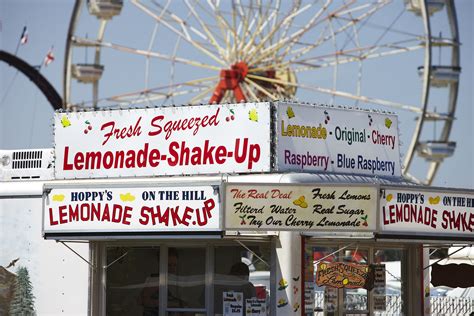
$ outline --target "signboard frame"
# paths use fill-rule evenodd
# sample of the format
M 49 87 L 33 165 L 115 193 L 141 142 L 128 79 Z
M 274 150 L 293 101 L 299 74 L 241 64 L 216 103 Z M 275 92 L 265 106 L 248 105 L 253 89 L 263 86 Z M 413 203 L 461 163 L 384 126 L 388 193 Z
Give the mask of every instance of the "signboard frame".
M 372 219 L 368 229 L 353 230 L 355 232 L 367 232 L 365 233 L 377 232 L 379 228 L 378 211 L 379 191 L 379 185 L 377 185 L 366 183 L 349 184 L 319 183 L 280 183 L 256 182 L 252 183 L 238 182 L 225 182 L 222 189 L 222 193 L 224 197 L 222 203 L 222 209 L 223 227 L 224 231 L 293 231 L 308 232 L 315 231 L 320 232 L 343 231 L 353 231 L 345 229 L 330 227 L 331 228 L 311 229 L 289 229 L 285 226 L 280 229 L 276 227 L 266 228 L 268 227 L 260 228 L 255 227 L 249 228 L 239 228 L 231 227 L 227 224 L 228 220 L 228 211 L 227 207 L 228 199 L 227 195 L 229 186 L 252 186 L 256 187 L 260 186 L 287 187 L 306 187 L 311 186 L 342 189 L 343 188 L 365 188 L 369 190 L 373 190 L 374 196 L 371 202 L 373 207 L 367 211 L 371 213 Z
M 441 195 L 445 196 L 449 194 L 458 195 L 472 196 L 473 204 L 465 209 L 473 209 L 472 214 L 474 214 L 474 192 L 469 190 L 437 187 L 415 186 L 385 185 L 380 185 L 378 212 L 379 214 L 379 227 L 377 235 L 378 238 L 405 238 L 413 239 L 448 240 L 453 240 L 474 241 L 474 232 L 468 233 L 447 232 L 437 227 L 435 231 L 423 230 L 419 227 L 412 229 L 407 228 L 402 230 L 398 228 L 391 229 L 387 229 L 384 223 L 384 211 L 383 207 L 387 205 L 386 200 L 391 191 L 414 192 L 413 194 L 421 194 L 425 196 L 428 203 L 429 199 L 434 197 L 428 195 L 437 195 L 434 199 L 440 198 L 439 202 L 433 201 L 438 205 L 443 202 L 441 196 Z M 434 215 L 436 218 L 436 224 L 440 223 L 443 215 L 439 213 Z M 408 227 L 406 223 L 402 222 L 404 227 Z M 429 205 L 424 203 L 418 205 Z
M 181 235 L 198 236 L 214 236 L 219 237 L 223 234 L 222 183 L 213 181 L 204 181 L 199 183 L 185 182 L 155 183 L 151 182 L 129 183 L 93 183 L 89 182 L 85 183 L 74 183 L 48 183 L 43 186 L 42 207 L 42 221 L 41 228 L 42 236 L 46 239 L 74 239 L 85 240 L 130 239 L 157 238 L 164 238 L 171 236 Z M 90 192 L 102 190 L 112 190 L 112 192 L 119 190 L 130 191 L 130 189 L 137 190 L 160 190 L 177 191 L 183 189 L 196 190 L 205 189 L 212 190 L 214 195 L 213 200 L 215 201 L 213 209 L 213 215 L 218 217 L 212 227 L 189 229 L 163 229 L 159 227 L 155 229 L 109 229 L 49 229 L 45 228 L 45 222 L 47 214 L 47 208 L 46 203 L 50 196 L 53 190 L 80 190 L 86 192 Z M 183 203 L 183 199 L 179 199 L 179 202 Z M 150 203 L 157 202 L 158 200 L 148 202 Z
M 252 102 L 239 104 L 201 105 L 172 107 L 168 106 L 164 107 L 75 112 L 56 112 L 54 116 L 54 141 L 55 161 L 54 174 L 56 179 L 84 179 L 97 178 L 184 175 L 203 175 L 225 173 L 244 173 L 271 172 L 273 162 L 271 128 L 273 105 L 269 102 Z
M 353 174 L 369 176 L 378 176 L 394 178 L 401 178 L 400 134 L 397 115 L 389 112 L 379 112 L 370 110 L 328 106 L 313 104 L 303 104 L 295 102 L 279 102 L 273 102 L 277 112 L 274 118 L 273 126 L 275 150 L 275 164 L 274 171 L 287 172 L 319 172 Z M 334 118 L 330 119 L 330 115 L 334 116 L 335 112 L 339 116 L 345 116 L 355 115 L 364 116 L 364 122 L 357 121 L 356 127 L 360 130 L 343 128 L 336 125 L 335 129 L 339 129 L 339 135 L 346 140 L 358 137 L 361 132 L 365 136 L 363 150 L 358 150 L 356 140 L 349 145 L 336 143 L 336 133 L 326 128 L 333 126 Z M 390 136 L 390 142 L 393 136 L 393 153 L 389 152 L 382 147 L 370 143 L 369 129 L 377 127 L 384 128 L 384 120 L 388 120 L 388 129 L 392 128 L 394 132 Z M 283 116 L 287 117 L 287 124 L 296 117 L 297 108 L 307 112 L 314 111 L 314 115 L 323 114 L 319 119 L 303 125 L 286 125 L 286 134 L 302 132 L 305 136 L 298 137 L 282 136 L 283 128 Z M 367 166 L 376 163 L 386 162 L 393 163 L 393 174 L 367 170 L 351 169 L 347 166 Z M 288 160 L 295 159 L 299 164 L 292 166 L 285 166 L 286 156 L 281 151 L 285 149 L 293 150 Z M 370 155 L 365 157 L 358 155 L 356 160 L 355 153 L 365 152 L 369 149 Z M 338 167 L 339 159 L 344 166 Z M 337 148 L 342 148 L 341 153 L 337 153 Z M 345 122 L 350 121 L 345 119 L 338 119 Z M 355 144 L 356 148 L 350 147 Z M 362 159 L 363 164 L 358 160 Z M 291 109 L 290 114 L 287 109 Z

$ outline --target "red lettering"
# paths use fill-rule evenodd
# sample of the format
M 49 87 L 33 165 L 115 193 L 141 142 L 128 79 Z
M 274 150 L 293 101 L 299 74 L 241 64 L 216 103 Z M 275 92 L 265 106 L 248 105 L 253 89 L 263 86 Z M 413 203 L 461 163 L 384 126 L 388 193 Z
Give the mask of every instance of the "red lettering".
M 114 126 L 115 128 L 115 124 L 113 121 L 109 121 L 111 122 L 104 123 L 101 128 L 101 132 L 102 131 L 107 128 L 110 127 L 109 131 L 106 133 L 104 135 L 105 140 L 103 141 L 102 145 L 105 145 L 113 134 Z
M 60 206 L 58 210 L 59 210 L 59 222 L 60 224 L 64 224 L 67 223 L 67 210 L 66 212 L 67 206 Z
M 50 225 L 53 226 L 57 225 L 58 223 L 58 221 L 53 219 L 53 209 L 51 208 L 49 208 L 49 213 Z
M 181 221 L 185 226 L 189 226 L 189 221 L 191 218 L 191 214 L 194 210 L 191 208 L 187 206 L 186 207 Z
M 69 163 L 68 164 L 69 147 L 70 146 L 66 146 L 64 150 L 64 157 L 63 170 L 73 170 L 73 165 Z
M 108 142 L 111 137 L 111 136 L 115 136 L 116 139 L 123 139 L 141 135 L 141 128 L 140 124 L 142 117 L 139 117 L 139 118 L 133 127 L 131 124 L 129 127 L 119 128 L 115 128 L 115 122 L 112 121 L 105 123 L 101 126 L 101 131 L 105 130 L 105 129 L 109 128 L 109 130 L 104 134 L 104 138 L 105 138 L 102 144 L 103 145 L 104 145 Z
M 141 225 L 147 225 L 149 221 L 149 218 L 148 213 L 152 213 L 153 210 L 154 209 L 149 207 L 143 206 L 140 211 L 140 215 L 139 222 Z
M 173 222 L 173 226 L 176 226 L 180 224 L 181 223 L 180 216 L 178 214 L 179 206 L 176 206 L 176 208 L 172 208 L 168 207 L 166 211 L 171 213 L 171 218 Z
M 157 115 L 159 116 L 155 116 L 151 121 L 151 126 L 156 127 L 156 130 L 152 131 L 151 131 L 147 134 L 150 136 L 155 136 L 161 133 L 162 132 L 162 128 L 161 127 L 157 122 L 162 121 L 164 117 L 163 115 Z

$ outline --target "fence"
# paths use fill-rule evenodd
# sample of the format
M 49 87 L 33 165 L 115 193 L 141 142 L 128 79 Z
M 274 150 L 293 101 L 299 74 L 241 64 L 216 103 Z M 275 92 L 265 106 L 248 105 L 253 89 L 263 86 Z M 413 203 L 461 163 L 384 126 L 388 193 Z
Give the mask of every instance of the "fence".
M 464 315 L 467 316 L 474 312 L 474 299 L 470 298 L 454 297 L 444 297 L 442 296 L 438 297 L 430 297 L 431 309 L 431 316 L 460 316 Z M 390 316 L 403 315 L 402 310 L 402 300 L 400 295 L 386 295 L 386 311 L 375 311 L 373 315 L 380 316 Z M 367 306 L 367 296 L 355 294 L 348 294 L 345 303 L 347 309 L 355 310 L 354 309 L 364 310 Z M 324 316 L 324 292 L 315 292 L 315 311 L 314 316 Z

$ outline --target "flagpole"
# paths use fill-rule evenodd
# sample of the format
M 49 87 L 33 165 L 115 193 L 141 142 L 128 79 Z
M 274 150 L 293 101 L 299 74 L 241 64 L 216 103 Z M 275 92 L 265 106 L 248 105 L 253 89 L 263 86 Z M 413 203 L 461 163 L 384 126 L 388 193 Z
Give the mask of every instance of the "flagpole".
M 27 36 L 28 31 L 27 30 L 27 26 L 25 25 L 23 29 L 19 40 L 18 41 L 15 51 L 14 55 L 16 56 L 18 52 L 20 45 L 22 44 L 26 44 L 27 38 L 28 34 Z M 26 36 L 26 40 L 25 43 L 23 43 L 23 41 Z

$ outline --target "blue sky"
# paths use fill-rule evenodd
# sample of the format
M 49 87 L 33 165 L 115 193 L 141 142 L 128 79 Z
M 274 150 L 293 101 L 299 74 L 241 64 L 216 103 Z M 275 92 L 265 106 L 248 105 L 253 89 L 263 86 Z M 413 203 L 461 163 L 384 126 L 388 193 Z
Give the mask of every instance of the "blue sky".
M 0 5 L 0 48 L 9 52 L 14 53 L 24 24 L 28 26 L 29 38 L 28 44 L 19 47 L 18 56 L 33 65 L 39 65 L 52 45 L 55 61 L 47 67 L 41 69 L 42 73 L 55 87 L 62 96 L 63 65 L 66 36 L 74 2 L 57 0 L 34 1 L 30 0 L 1 0 Z M 53 146 L 52 123 L 53 111 L 37 88 L 26 78 L 4 64 L 0 64 L 0 149 L 44 148 Z M 472 108 L 473 104 L 472 91 L 474 87 L 472 79 L 472 63 L 473 55 L 472 44 L 474 29 L 472 18 L 474 11 L 473 1 L 468 0 L 457 0 L 456 4 L 461 42 L 461 62 L 462 70 L 457 107 L 456 120 L 452 133 L 452 139 L 458 143 L 455 155 L 444 162 L 435 181 L 435 185 L 474 189 L 473 144 L 474 128 L 472 122 L 474 118 Z M 149 39 L 153 27 L 143 16 L 132 14 L 114 18 L 107 36 L 115 42 L 124 43 L 143 48 L 143 44 L 139 44 L 140 38 Z M 405 93 L 411 95 L 420 94 L 419 90 L 405 90 L 397 91 L 396 83 L 408 80 L 397 73 L 399 66 L 396 60 L 389 59 L 387 70 L 393 73 L 393 82 L 373 82 L 373 88 L 379 90 L 388 95 Z M 126 73 L 130 69 L 130 75 L 115 75 L 103 84 L 104 90 L 123 84 L 133 85 L 143 73 L 139 73 L 137 78 L 132 76 L 130 67 L 138 68 L 137 64 L 124 64 L 117 60 L 116 67 Z M 410 138 L 408 126 L 412 127 L 414 122 L 401 118 L 405 125 L 401 125 L 402 141 L 407 142 Z M 314 102 L 320 100 L 307 93 L 300 100 Z M 79 87 L 76 93 L 90 93 L 83 87 Z M 347 104 L 341 99 L 336 99 L 335 104 Z M 87 58 L 92 59 L 92 51 Z M 126 7 L 131 4 L 125 0 Z

